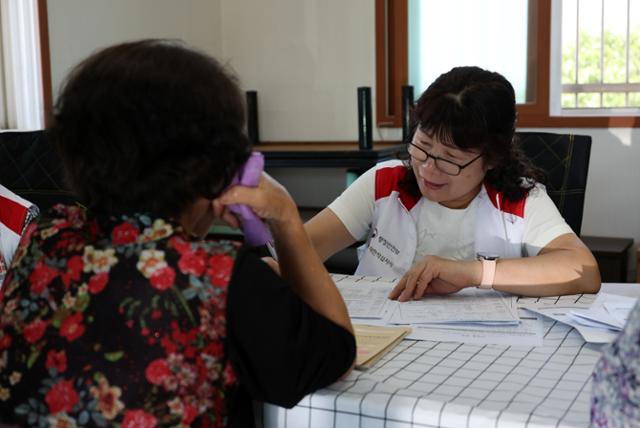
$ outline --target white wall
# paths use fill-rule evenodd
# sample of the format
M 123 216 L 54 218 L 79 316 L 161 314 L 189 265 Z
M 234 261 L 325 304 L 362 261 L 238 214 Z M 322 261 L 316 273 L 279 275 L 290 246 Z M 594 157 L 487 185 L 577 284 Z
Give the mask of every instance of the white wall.
M 266 1 L 244 0 L 222 0 L 223 55 L 237 71 L 241 77 L 244 88 L 258 91 L 261 141 L 279 140 L 298 141 L 357 140 L 357 118 L 356 87 L 361 86 L 374 86 L 375 74 L 374 2 L 370 0 L 278 0 Z
M 97 49 L 120 42 L 154 37 L 183 39 L 189 44 L 215 56 L 219 54 L 221 47 L 220 0 L 190 0 L 186 1 L 166 0 L 48 0 L 49 39 L 51 56 L 51 68 L 54 97 L 61 82 L 72 67 L 81 60 Z
M 173 0 L 54 0 L 48 2 L 53 82 L 56 86 L 70 67 L 95 49 L 119 41 L 147 37 L 179 37 L 229 63 L 239 74 L 244 88 L 258 90 L 261 138 L 265 141 L 357 140 L 356 86 L 375 86 L 374 2 L 370 0 L 192 0 L 180 2 Z M 549 132 L 591 134 L 593 142 L 582 232 L 591 235 L 631 237 L 640 243 L 640 130 L 615 129 L 544 129 Z M 303 205 L 327 205 L 343 188 L 343 170 L 296 170 L 279 169 L 272 172 L 287 185 L 298 202 Z M 399 140 L 399 131 L 379 130 L 373 140 Z

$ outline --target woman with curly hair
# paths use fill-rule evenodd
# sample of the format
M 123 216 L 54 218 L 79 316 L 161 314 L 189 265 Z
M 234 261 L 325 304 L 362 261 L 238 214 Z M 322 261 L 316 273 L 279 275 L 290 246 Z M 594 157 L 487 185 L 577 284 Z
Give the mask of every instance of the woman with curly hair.
M 457 67 L 438 77 L 421 96 L 414 111 L 412 140 L 407 144 L 407 159 L 384 162 L 366 172 L 333 202 L 304 226 L 320 256 L 325 259 L 360 239 L 366 238 L 366 243 L 359 252 L 358 274 L 401 278 L 389 296 L 402 301 L 417 299 L 429 294 L 449 294 L 474 285 L 532 297 L 598 291 L 601 282 L 595 258 L 566 223 L 539 182 L 541 175 L 526 159 L 519 149 L 515 135 L 516 116 L 515 95 L 512 85 L 500 74 L 475 67 Z
M 0 293 L 0 425 L 33 426 L 118 426 L 122 428 L 172 426 L 253 426 L 252 399 L 292 407 L 305 395 L 331 383 L 350 370 L 355 357 L 355 339 L 344 301 L 309 241 L 293 200 L 282 186 L 264 174 L 256 187 L 230 186 L 252 151 L 244 130 L 244 102 L 234 77 L 216 60 L 174 41 L 145 40 L 108 47 L 90 56 L 73 70 L 58 98 L 49 135 L 61 154 L 67 178 L 84 206 L 57 205 L 27 228 Z M 226 208 L 231 204 L 246 204 L 269 223 L 280 259 L 281 277 L 240 241 L 207 234 L 215 219 L 238 227 L 238 219 Z

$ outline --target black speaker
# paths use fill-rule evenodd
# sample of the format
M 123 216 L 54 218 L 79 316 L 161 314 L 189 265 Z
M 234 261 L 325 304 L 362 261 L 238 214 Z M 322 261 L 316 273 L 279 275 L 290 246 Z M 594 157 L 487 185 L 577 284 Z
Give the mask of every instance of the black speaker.
M 362 150 L 368 150 L 372 149 L 372 136 L 371 91 L 370 87 L 357 87 L 358 109 L 358 134 L 359 148 Z
M 248 137 L 252 144 L 256 145 L 260 143 L 258 125 L 258 110 L 257 91 L 246 91 L 247 122 L 247 133 Z
M 410 126 L 411 112 L 413 108 L 414 104 L 414 93 L 413 86 L 409 85 L 403 85 L 402 88 L 402 142 L 407 144 L 412 136 L 408 134 L 411 132 Z

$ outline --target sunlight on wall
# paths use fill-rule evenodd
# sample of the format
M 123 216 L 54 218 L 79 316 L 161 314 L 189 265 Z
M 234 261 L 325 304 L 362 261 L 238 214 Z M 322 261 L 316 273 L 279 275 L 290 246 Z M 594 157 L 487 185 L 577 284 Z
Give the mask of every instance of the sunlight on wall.
M 608 128 L 609 132 L 616 138 L 619 139 L 620 143 L 627 147 L 631 147 L 632 143 L 632 136 L 633 128 Z

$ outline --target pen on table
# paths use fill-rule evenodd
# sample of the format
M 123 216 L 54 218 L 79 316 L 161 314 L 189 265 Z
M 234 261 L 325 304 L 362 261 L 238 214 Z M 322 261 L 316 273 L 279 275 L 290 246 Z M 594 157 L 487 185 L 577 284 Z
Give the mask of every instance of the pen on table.
M 278 257 L 276 252 L 275 247 L 271 241 L 267 241 L 266 244 L 266 246 L 271 256 L 274 260 L 278 261 Z

